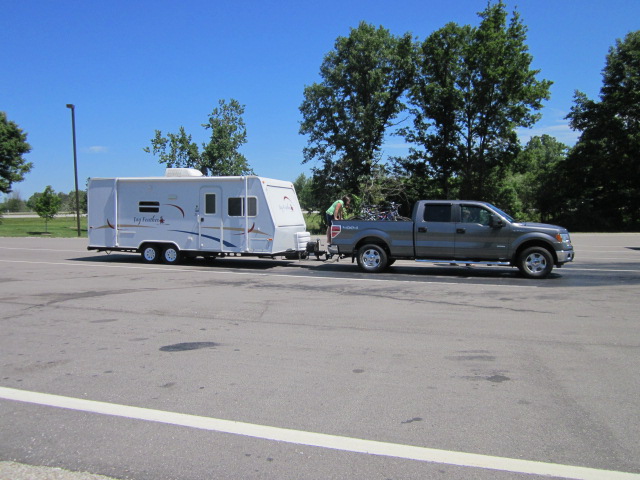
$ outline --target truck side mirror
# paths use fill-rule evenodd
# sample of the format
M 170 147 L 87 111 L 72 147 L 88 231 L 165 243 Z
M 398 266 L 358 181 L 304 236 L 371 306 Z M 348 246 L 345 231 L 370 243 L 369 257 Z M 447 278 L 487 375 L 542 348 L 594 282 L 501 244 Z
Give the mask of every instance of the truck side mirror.
M 490 226 L 494 228 L 500 228 L 504 227 L 504 221 L 498 215 L 492 214 L 491 217 Z

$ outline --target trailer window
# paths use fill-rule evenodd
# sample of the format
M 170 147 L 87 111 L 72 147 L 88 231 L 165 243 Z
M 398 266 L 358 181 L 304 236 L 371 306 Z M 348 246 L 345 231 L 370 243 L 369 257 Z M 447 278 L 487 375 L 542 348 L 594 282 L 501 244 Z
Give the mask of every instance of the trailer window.
M 205 194 L 205 214 L 212 215 L 216 213 L 216 194 Z
M 424 221 L 429 222 L 451 222 L 451 205 L 427 204 L 424 211 Z
M 160 206 L 159 202 L 149 201 L 140 201 L 139 204 L 139 212 L 142 213 L 158 213 L 159 211 L 159 206 Z
M 244 212 L 243 207 L 245 197 L 233 197 L 228 199 L 228 216 L 244 216 Z M 257 216 L 257 197 L 247 197 L 248 203 L 247 216 L 252 217 Z
M 257 198 L 255 197 L 248 197 L 248 216 L 253 217 L 257 216 Z

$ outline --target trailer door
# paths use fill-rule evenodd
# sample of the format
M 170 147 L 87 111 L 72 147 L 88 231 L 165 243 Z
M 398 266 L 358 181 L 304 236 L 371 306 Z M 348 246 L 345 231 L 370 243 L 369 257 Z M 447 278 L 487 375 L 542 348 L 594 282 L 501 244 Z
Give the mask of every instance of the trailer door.
M 222 191 L 220 187 L 208 186 L 200 188 L 199 199 L 199 204 L 196 210 L 196 215 L 198 238 L 198 250 L 213 251 L 219 252 L 224 251 L 224 235 L 222 225 Z

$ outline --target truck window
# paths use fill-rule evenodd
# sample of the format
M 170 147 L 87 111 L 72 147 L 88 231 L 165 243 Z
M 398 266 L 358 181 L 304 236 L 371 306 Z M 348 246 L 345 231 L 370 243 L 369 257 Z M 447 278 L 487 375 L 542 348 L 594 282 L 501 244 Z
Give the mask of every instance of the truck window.
M 243 206 L 245 197 L 232 197 L 228 199 L 228 216 L 244 216 Z M 252 217 L 257 216 L 257 197 L 247 197 L 248 203 L 247 216 Z
M 427 204 L 424 211 L 424 222 L 451 222 L 451 205 Z
M 142 213 L 158 213 L 159 211 L 159 206 L 160 206 L 159 202 L 151 201 L 140 201 L 139 204 L 139 212 Z
M 475 206 L 471 206 L 463 205 L 461 208 L 461 223 L 472 223 L 484 225 L 489 225 L 491 216 L 490 212 L 485 209 L 481 207 Z

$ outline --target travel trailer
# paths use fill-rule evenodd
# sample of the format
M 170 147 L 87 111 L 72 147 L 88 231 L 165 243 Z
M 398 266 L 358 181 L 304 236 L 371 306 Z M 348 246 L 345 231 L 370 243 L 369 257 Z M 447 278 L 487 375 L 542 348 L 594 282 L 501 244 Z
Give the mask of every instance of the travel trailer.
M 89 250 L 139 252 L 145 262 L 174 264 L 185 258 L 200 256 L 210 258 L 229 255 L 276 256 L 281 255 L 293 258 L 305 256 L 310 239 L 293 184 L 289 182 L 255 176 L 217 177 L 205 177 L 195 169 L 167 169 L 164 177 L 120 178 L 91 178 L 88 185 L 88 218 Z

